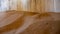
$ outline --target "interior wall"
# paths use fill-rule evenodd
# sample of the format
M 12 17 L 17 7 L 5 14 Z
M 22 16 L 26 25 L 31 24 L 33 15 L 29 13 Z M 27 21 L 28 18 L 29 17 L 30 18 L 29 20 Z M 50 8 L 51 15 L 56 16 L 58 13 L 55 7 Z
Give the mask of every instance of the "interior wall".
M 55 2 L 55 12 L 60 12 L 60 0 L 54 0 Z
M 36 12 L 44 12 L 45 10 L 45 0 L 22 0 L 24 2 L 20 2 L 22 1 L 20 0 L 18 0 L 18 11 L 25 11 Z M 26 2 L 25 6 L 23 5 L 24 3 L 25 2 Z M 21 5 L 22 5 L 22 6 L 21 7 Z
M 59 2 L 60 4 L 59 0 L 0 0 L 0 11 L 12 10 L 23 11 L 24 11 L 37 12 L 41 12 L 39 13 L 48 11 L 49 13 L 49 11 L 52 12 L 60 12 L 60 6 Z
M 10 10 L 17 10 L 17 0 L 0 0 L 0 12 L 2 12 Z
M 4 1 L 6 0 L 0 0 L 0 12 L 3 11 L 9 10 L 9 5 L 8 0 Z
M 8 3 L 9 4 L 5 4 L 5 5 L 9 7 L 4 7 L 7 8 L 10 10 L 15 10 L 20 11 L 24 11 L 37 12 L 44 12 L 45 10 L 45 0 L 8 0 L 6 1 L 7 0 L 3 1 Z M 4 4 L 1 4 L 2 5 L 4 6 Z M 2 2 L 3 0 L 0 1 Z M 2 9 L 4 10 L 6 9 Z M 7 2 L 7 1 L 8 1 L 9 2 Z M 1 7 L 1 6 L 0 5 L 0 7 Z
M 17 10 L 17 0 L 9 0 L 9 10 Z
M 44 12 L 45 12 L 45 0 L 36 0 L 36 6 L 37 12 L 41 12 L 39 13 Z
M 45 10 L 51 12 L 60 12 L 60 0 L 47 0 L 44 2 L 46 2 L 45 6 L 46 4 L 45 9 Z
M 20 11 L 30 11 L 30 7 L 29 0 L 18 0 L 17 10 Z
M 54 0 L 46 0 L 45 3 L 45 11 L 54 11 Z

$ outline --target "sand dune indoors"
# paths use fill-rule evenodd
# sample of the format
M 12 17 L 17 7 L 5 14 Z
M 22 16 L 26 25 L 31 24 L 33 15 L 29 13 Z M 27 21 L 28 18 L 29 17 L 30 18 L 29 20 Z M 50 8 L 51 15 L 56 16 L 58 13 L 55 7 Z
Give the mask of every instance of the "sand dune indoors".
M 0 0 L 0 34 L 60 34 L 60 1 L 59 3 L 60 0 Z
M 0 16 L 0 34 L 60 34 L 59 30 L 60 32 L 60 13 L 56 13 L 52 12 L 40 13 L 42 14 L 35 12 L 31 12 L 19 11 L 15 11 L 11 12 L 13 11 L 10 11 L 6 12 L 0 12 L 0 14 L 3 14 L 1 15 Z

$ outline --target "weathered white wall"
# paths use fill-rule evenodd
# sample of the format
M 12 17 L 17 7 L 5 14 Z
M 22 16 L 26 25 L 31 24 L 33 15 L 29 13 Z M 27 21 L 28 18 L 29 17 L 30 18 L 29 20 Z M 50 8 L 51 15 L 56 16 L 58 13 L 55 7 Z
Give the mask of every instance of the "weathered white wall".
M 29 5 L 29 0 L 20 0 L 20 3 L 22 4 L 20 4 L 23 11 L 28 11 L 30 6 Z
M 17 10 L 17 0 L 10 0 L 9 6 L 10 10 Z
M 3 11 L 9 10 L 9 4 L 8 0 L 0 0 L 0 12 Z
M 3 12 L 9 10 L 17 10 L 17 0 L 0 0 L 0 12 Z
M 60 12 L 60 0 L 55 0 L 55 6 L 56 8 L 55 12 Z
M 54 0 L 46 0 L 45 3 L 45 11 L 54 11 Z
M 60 0 L 47 0 L 45 1 L 46 5 L 45 3 L 45 9 L 46 11 L 55 12 L 60 12 Z

